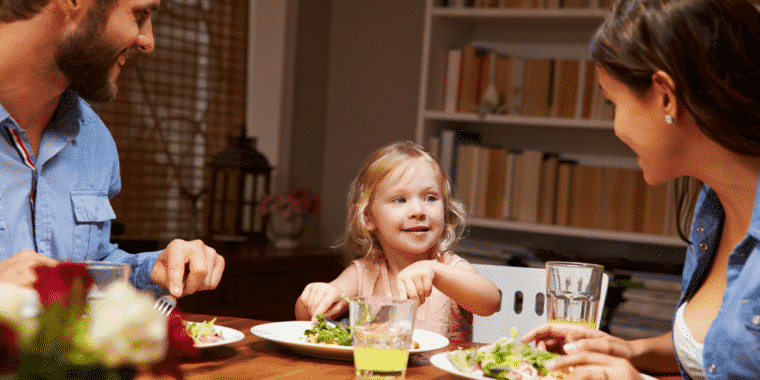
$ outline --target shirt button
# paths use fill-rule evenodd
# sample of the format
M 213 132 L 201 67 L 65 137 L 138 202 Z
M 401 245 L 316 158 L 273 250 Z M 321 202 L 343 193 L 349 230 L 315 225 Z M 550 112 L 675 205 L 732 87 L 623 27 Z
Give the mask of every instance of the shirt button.
M 714 364 L 713 364 L 709 366 L 708 370 L 710 373 L 714 373 L 716 368 Z
M 752 323 L 757 326 L 758 325 L 760 324 L 760 315 L 755 315 L 752 320 Z
M 699 246 L 700 250 L 702 251 L 706 251 L 708 249 L 708 245 L 705 243 L 701 243 Z
M 698 233 L 702 233 L 704 230 L 705 229 L 701 226 L 698 226 L 696 230 Z

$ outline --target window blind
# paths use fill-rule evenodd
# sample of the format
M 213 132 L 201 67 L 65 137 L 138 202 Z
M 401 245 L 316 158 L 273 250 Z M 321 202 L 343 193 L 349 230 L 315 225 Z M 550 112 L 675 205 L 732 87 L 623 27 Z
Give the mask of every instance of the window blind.
M 122 190 L 112 202 L 118 220 L 126 226 L 120 239 L 153 240 L 164 243 L 176 238 L 188 239 L 205 236 L 208 188 L 211 175 L 206 165 L 215 155 L 226 147 L 228 135 L 239 135 L 245 118 L 248 11 L 248 0 L 165 0 L 153 18 L 153 29 L 156 47 L 152 53 L 139 55 L 128 61 L 121 74 L 117 99 L 109 103 L 92 105 L 113 134 L 120 155 Z

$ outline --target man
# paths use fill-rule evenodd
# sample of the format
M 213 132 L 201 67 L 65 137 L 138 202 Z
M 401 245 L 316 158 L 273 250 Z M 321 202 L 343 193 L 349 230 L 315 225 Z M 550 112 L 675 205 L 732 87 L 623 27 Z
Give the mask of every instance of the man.
M 154 48 L 151 16 L 160 6 L 160 0 L 0 0 L 0 87 L 0 260 L 0 280 L 29 285 L 35 278 L 33 267 L 40 264 L 53 265 L 58 261 L 93 260 L 125 262 L 133 266 L 131 281 L 138 288 L 160 291 L 165 287 L 175 296 L 216 288 L 224 268 L 224 259 L 201 241 L 174 240 L 163 251 L 129 254 L 110 242 L 111 220 L 116 217 L 109 202 L 121 189 L 118 157 L 113 139 L 105 126 L 83 99 L 98 102 L 112 100 L 117 94 L 117 79 L 125 62 L 138 53 L 150 53 Z

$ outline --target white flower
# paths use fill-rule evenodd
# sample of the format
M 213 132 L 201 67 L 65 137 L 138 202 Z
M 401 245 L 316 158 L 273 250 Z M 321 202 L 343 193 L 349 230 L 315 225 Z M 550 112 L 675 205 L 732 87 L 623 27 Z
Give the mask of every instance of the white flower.
M 40 310 L 40 303 L 38 293 L 32 289 L 25 288 L 12 283 L 0 282 L 0 318 L 10 323 L 19 335 L 19 343 L 22 345 L 29 343 L 39 328 L 39 320 L 37 316 Z
M 146 294 L 140 293 L 126 283 L 118 282 L 108 287 L 102 298 L 92 302 L 92 308 L 90 312 L 91 324 L 89 337 L 94 351 L 99 354 L 104 364 L 109 367 L 115 367 L 126 364 L 148 364 L 163 360 L 167 349 L 167 325 L 166 318 L 153 307 L 154 301 L 152 297 Z

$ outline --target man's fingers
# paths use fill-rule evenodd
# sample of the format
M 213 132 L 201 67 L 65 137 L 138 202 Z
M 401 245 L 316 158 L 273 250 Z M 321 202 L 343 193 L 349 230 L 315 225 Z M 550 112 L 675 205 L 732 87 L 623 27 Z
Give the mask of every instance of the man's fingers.
M 204 245 L 199 241 L 194 241 L 192 244 L 184 249 L 186 256 L 189 261 L 189 271 L 185 280 L 184 289 L 184 294 L 192 294 L 197 291 L 202 289 L 209 270 L 204 249 Z
M 209 289 L 215 289 L 218 285 L 222 277 L 223 272 L 226 264 L 224 259 L 221 255 L 213 255 L 215 258 L 212 272 L 210 276 L 206 276 L 210 279 L 210 284 Z

